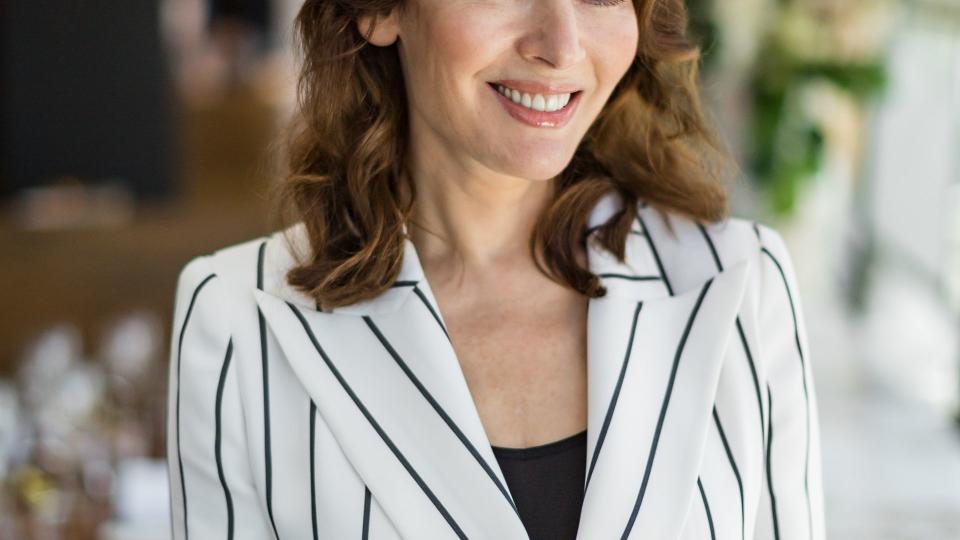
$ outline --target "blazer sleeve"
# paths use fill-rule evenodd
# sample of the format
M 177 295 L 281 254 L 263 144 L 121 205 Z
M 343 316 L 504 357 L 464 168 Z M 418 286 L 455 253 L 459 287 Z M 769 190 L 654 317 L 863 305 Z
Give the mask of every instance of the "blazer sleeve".
M 805 322 L 792 259 L 780 234 L 773 228 L 758 223 L 755 227 L 760 246 L 760 297 L 758 305 L 758 331 L 760 356 L 765 374 L 765 387 L 761 388 L 766 410 L 763 480 L 756 524 L 756 539 L 786 540 L 791 539 L 818 540 L 825 538 L 819 422 Z
M 173 538 L 177 540 L 218 538 L 241 539 L 259 539 L 270 538 L 251 471 L 244 435 L 241 398 L 238 390 L 236 352 L 224 306 L 220 300 L 222 281 L 212 270 L 209 254 L 192 259 L 181 270 L 176 287 L 168 381 L 167 454 Z

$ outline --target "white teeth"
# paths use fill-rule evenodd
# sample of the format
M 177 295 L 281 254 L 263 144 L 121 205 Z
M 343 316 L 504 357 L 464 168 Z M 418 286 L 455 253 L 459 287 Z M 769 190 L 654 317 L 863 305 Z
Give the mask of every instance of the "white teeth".
M 528 108 L 539 111 L 553 112 L 563 108 L 569 103 L 572 93 L 550 95 L 522 93 L 515 89 L 511 89 L 507 88 L 502 85 L 498 85 L 497 88 L 500 93 L 514 102 Z
M 536 94 L 533 98 L 532 107 L 534 110 L 541 111 L 545 111 L 546 105 L 545 98 L 540 94 Z

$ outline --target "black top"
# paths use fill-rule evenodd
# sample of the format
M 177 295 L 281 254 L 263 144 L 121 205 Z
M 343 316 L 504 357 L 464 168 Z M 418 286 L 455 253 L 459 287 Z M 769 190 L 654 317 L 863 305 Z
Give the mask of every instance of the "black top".
M 531 540 L 574 540 L 576 536 L 583 499 L 586 457 L 586 429 L 584 431 L 554 442 L 527 448 L 510 448 L 491 446 L 519 510 L 520 516 Z

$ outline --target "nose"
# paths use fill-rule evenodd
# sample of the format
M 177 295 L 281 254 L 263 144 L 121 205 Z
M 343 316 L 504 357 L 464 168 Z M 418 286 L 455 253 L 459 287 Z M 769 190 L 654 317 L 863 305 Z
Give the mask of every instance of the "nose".
M 574 2 L 563 0 L 546 0 L 535 2 L 536 6 L 529 13 L 529 30 L 520 43 L 520 51 L 523 56 L 537 62 L 545 62 L 555 68 L 563 69 L 574 65 L 582 59 L 585 55 L 577 20 L 577 7 Z

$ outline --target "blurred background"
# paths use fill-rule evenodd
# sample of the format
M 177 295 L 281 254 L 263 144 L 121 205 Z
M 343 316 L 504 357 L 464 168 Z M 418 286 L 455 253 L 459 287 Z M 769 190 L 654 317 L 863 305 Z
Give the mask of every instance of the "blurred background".
M 155 2 L 7 0 L 0 3 L 0 246 L 0 307 L 0 539 L 169 539 L 168 488 L 164 457 L 166 378 L 176 274 L 188 259 L 269 232 L 265 194 L 271 180 L 271 146 L 294 104 L 295 60 L 290 48 L 290 28 L 299 0 L 159 0 Z M 734 214 L 764 221 L 780 229 L 794 258 L 807 324 L 821 414 L 828 534 L 837 539 L 960 539 L 960 108 L 960 0 L 689 0 L 692 33 L 703 43 L 703 92 L 709 109 L 744 169 L 734 195 Z

